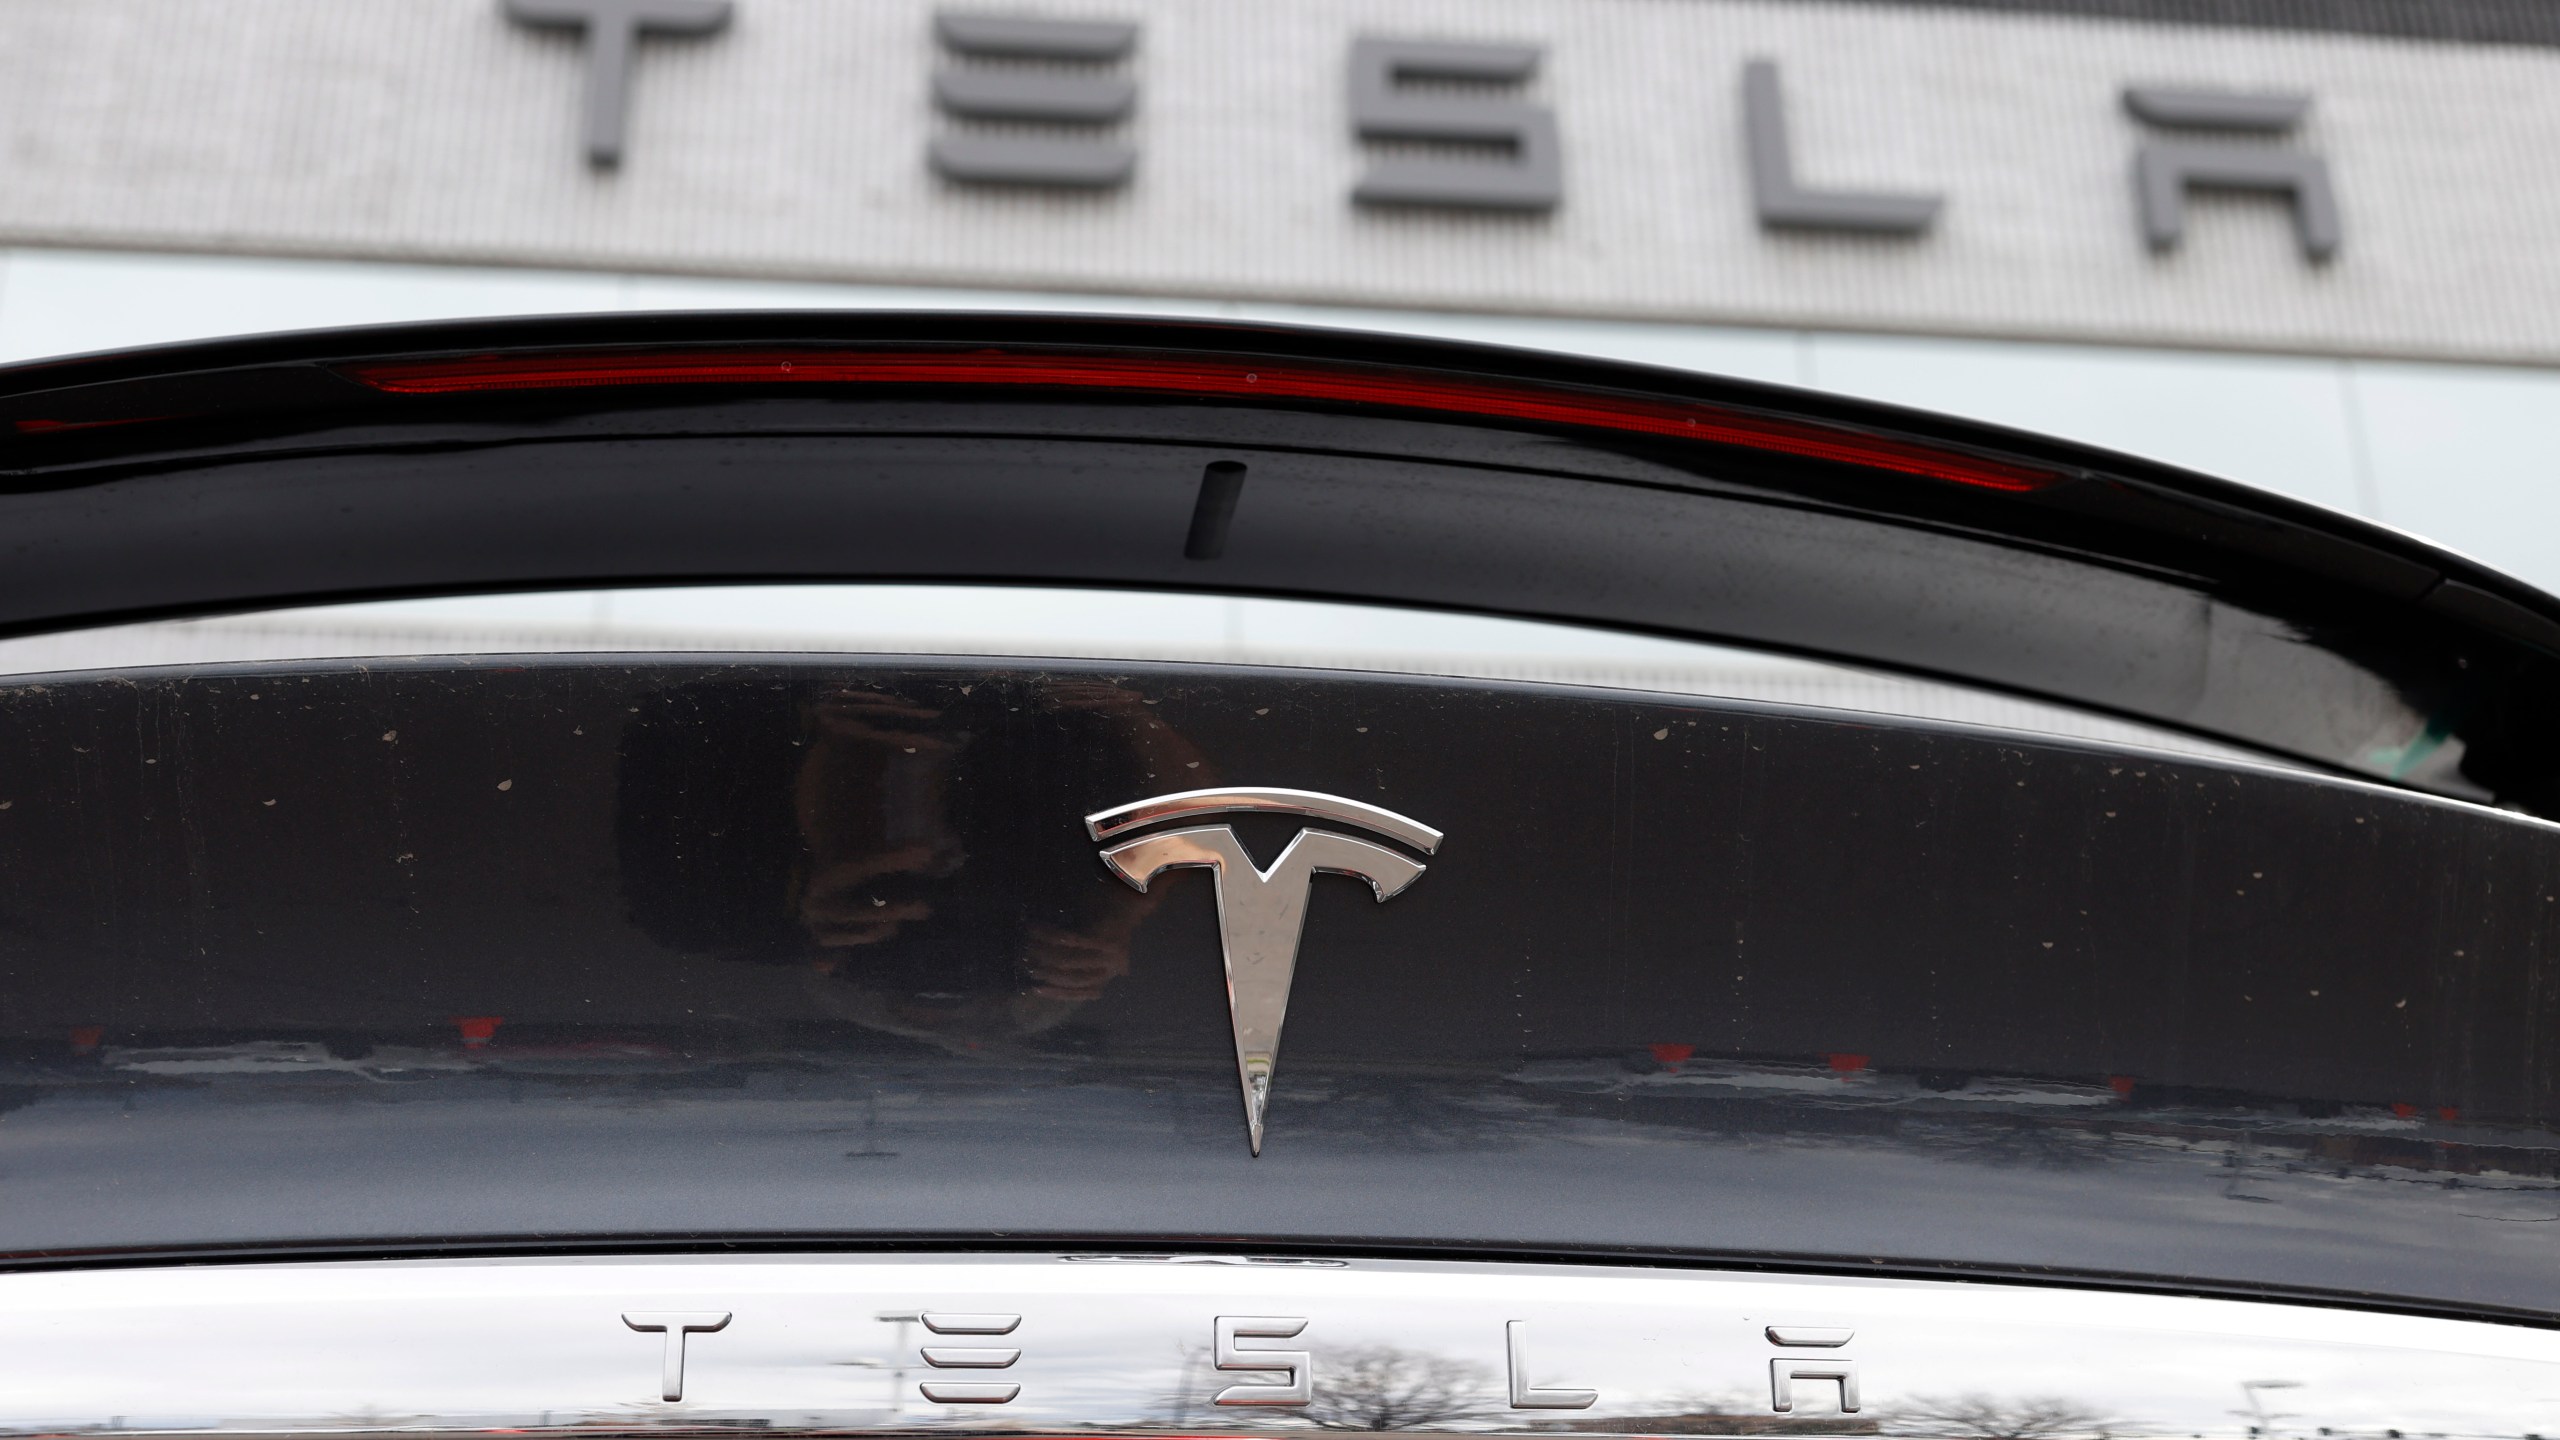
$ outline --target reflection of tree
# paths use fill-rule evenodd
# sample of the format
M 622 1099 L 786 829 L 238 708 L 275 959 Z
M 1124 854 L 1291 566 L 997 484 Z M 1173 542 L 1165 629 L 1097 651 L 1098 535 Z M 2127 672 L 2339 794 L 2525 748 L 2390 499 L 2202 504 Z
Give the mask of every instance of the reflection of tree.
M 1717 1391 L 1694 1391 L 1649 1402 L 1661 1406 L 1662 1413 L 1614 1416 L 1604 1419 L 1567 1421 L 1562 1429 L 1619 1435 L 1732 1437 L 1873 1436 L 1881 1430 L 1874 1418 L 1826 1413 L 1777 1414 L 1769 1411 L 1766 1390 L 1730 1389 Z
M 2111 1440 L 2126 1433 L 2124 1425 L 2061 1397 L 2002 1398 L 1978 1393 L 1952 1398 L 1920 1397 L 1892 1414 L 1886 1427 L 1895 1434 L 1944 1440 Z
M 1714 1390 L 1692 1390 L 1666 1397 L 1662 1407 L 1669 1416 L 1727 1417 L 1752 1414 L 1765 1408 L 1766 1390 L 1728 1387 Z
M 1484 1366 L 1437 1355 L 1408 1351 L 1389 1345 L 1325 1351 L 1319 1359 L 1319 1376 L 1313 1399 L 1304 1412 L 1316 1425 L 1327 1429 L 1370 1432 L 1427 1429 L 1482 1414 L 1481 1397 L 1490 1383 L 1490 1373 Z
M 1155 1405 L 1163 1414 L 1166 1423 L 1178 1428 L 1189 1428 L 1197 1423 L 1200 1410 L 1219 1386 L 1219 1377 L 1212 1367 L 1210 1352 L 1177 1342 L 1174 1347 L 1180 1363 L 1178 1383 L 1172 1391 L 1160 1393 L 1155 1397 Z

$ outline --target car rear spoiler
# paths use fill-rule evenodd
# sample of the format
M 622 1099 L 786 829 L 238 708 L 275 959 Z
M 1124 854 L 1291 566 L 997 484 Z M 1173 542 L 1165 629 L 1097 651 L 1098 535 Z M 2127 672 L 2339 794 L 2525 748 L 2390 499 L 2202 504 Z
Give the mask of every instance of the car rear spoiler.
M 1157 587 L 1462 609 L 1740 644 L 1955 680 L 2109 712 L 2394 785 L 2560 817 L 2560 601 L 2476 563 L 2350 516 L 2149 462 L 1970 422 L 1708 375 L 1458 343 L 1272 325 L 992 314 L 759 312 L 517 319 L 277 335 L 67 358 L 0 369 L 0 514 L 14 562 L 0 579 L 0 633 L 438 591 L 748 580 L 1024 583 Z

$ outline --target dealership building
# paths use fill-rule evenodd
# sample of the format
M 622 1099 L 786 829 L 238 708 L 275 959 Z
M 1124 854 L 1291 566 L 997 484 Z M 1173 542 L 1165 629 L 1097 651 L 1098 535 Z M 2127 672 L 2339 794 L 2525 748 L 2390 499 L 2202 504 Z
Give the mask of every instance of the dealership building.
M 750 306 L 1006 307 L 1254 317 L 1439 334 L 1621 357 L 1962 413 L 2174 462 L 2407 529 L 2559 589 L 2560 8 L 2525 0 L 1304 0 L 1283 5 L 1123 0 L 82 0 L 0 8 L 0 355 L 10 360 L 206 335 L 459 315 Z

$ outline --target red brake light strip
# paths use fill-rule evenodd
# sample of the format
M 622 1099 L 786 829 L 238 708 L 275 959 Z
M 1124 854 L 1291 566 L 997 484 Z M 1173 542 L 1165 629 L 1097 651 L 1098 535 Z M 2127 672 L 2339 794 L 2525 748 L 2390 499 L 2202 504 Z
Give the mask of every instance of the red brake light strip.
M 1001 352 L 751 351 L 572 352 L 358 363 L 344 368 L 353 379 L 388 394 L 433 395 L 653 385 L 780 384 L 913 384 L 1103 389 L 1184 395 L 1330 401 L 1668 436 L 1877 469 L 2007 492 L 2035 491 L 2064 479 L 2059 472 L 1845 429 L 1707 405 L 1430 374 L 1219 358 Z

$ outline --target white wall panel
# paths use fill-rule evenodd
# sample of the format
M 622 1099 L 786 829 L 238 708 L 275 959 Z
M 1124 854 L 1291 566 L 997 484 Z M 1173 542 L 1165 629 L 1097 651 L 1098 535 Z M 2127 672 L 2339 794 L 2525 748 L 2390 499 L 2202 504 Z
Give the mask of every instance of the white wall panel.
M 249 333 L 517 313 L 558 313 L 622 308 L 622 283 L 611 275 L 271 260 L 240 257 L 20 250 L 9 254 L 0 275 L 0 361 Z
M 1124 193 L 1077 195 L 962 189 L 927 173 L 932 0 L 743 0 L 729 34 L 643 44 L 626 162 L 618 173 L 588 168 L 576 136 L 582 53 L 575 39 L 513 29 L 490 0 L 83 0 L 0 6 L 0 241 L 437 260 L 962 286 L 2468 359 L 2560 361 L 2560 49 L 2152 25 L 1812 0 L 1297 0 L 1282 6 L 1188 0 L 1048 0 L 1035 11 L 1142 19 L 1138 177 Z M 1564 140 L 1566 202 L 1548 217 L 1359 212 L 1347 197 L 1366 160 L 1344 113 L 1344 51 L 1360 32 L 1541 43 L 1547 64 L 1527 93 L 1557 110 Z M 2155 257 L 2138 240 L 2127 166 L 2145 131 L 2117 102 L 2134 81 L 2307 89 L 2318 101 L 2295 144 L 2329 158 L 2345 220 L 2345 249 L 2332 265 L 2306 264 L 2272 201 L 2200 200 L 2183 249 Z M 1944 189 L 1949 203 L 1937 231 L 1919 240 L 1761 234 L 1749 213 L 1739 133 L 1738 67 L 1754 55 L 1782 63 L 1803 175 L 1812 183 Z
M 2355 366 L 2354 386 L 2378 486 L 2377 518 L 2436 540 L 2554 591 L 2560 591 L 2560 374 L 2517 369 L 2368 363 Z
M 2349 512 L 2367 512 L 2349 394 L 2340 363 L 2318 359 L 1833 334 L 1810 337 L 1812 367 L 1806 381 L 1815 388 L 1984 420 L 2165 461 Z

